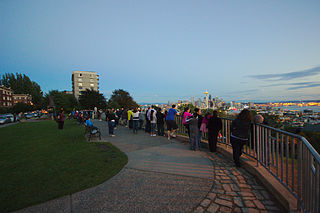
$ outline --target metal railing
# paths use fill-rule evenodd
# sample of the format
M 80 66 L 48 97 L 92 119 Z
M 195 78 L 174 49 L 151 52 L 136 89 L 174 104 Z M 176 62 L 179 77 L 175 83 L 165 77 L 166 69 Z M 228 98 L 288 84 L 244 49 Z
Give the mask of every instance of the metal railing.
M 305 212 L 320 213 L 320 156 L 312 146 L 304 137 L 265 125 L 259 124 L 252 124 L 250 138 L 248 142 L 244 147 L 243 153 L 256 160 L 257 166 L 261 165 L 270 173 L 297 198 L 297 204 L 298 210 Z M 224 144 L 228 147 L 231 146 L 230 139 L 230 128 L 232 121 L 231 119 L 222 118 L 222 128 L 219 143 Z M 186 129 L 182 124 L 182 116 L 177 116 L 176 121 L 179 127 L 178 132 L 180 134 L 186 134 Z M 207 139 L 207 134 L 204 134 L 202 138 Z

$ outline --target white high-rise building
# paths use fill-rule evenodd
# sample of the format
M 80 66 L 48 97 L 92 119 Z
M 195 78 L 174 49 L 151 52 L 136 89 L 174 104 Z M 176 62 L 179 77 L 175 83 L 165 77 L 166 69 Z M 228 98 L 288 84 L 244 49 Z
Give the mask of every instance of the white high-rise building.
M 86 89 L 97 91 L 99 91 L 99 76 L 96 72 L 88 71 L 76 71 L 72 72 L 72 87 L 74 96 L 78 99 L 80 95 L 82 92 L 88 90 Z

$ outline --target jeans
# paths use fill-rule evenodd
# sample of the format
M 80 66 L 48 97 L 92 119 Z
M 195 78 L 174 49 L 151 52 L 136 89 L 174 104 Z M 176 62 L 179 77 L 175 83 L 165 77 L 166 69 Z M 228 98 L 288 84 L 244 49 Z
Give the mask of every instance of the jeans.
M 109 135 L 113 135 L 114 134 L 114 130 L 115 122 L 111 121 L 108 121 L 109 133 Z
M 145 120 L 139 120 L 139 129 L 142 129 L 144 121 Z
M 137 133 L 139 125 L 139 120 L 133 120 L 133 133 Z
M 151 133 L 155 133 L 155 131 L 156 123 L 151 123 Z

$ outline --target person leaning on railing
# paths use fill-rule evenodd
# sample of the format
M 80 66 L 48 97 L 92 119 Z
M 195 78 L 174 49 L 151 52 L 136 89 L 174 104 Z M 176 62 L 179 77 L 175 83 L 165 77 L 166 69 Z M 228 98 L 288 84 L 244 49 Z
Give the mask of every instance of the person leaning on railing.
M 251 112 L 247 109 L 243 109 L 239 114 L 236 119 L 232 122 L 231 127 L 231 138 L 230 136 L 233 153 L 233 159 L 236 166 L 236 167 L 240 167 L 241 166 L 240 159 L 241 153 L 242 155 L 243 146 L 248 142 L 250 131 L 252 117 Z

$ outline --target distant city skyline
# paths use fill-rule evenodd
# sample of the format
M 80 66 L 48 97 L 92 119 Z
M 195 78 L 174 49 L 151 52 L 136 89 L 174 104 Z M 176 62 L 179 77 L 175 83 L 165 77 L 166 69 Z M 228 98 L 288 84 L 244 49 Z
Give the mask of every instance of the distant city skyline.
M 123 89 L 128 91 L 137 102 L 158 103 L 204 97 L 205 88 L 214 97 L 218 96 L 226 101 L 248 101 L 261 102 L 265 101 L 320 100 L 320 0 L 303 1 L 293 0 L 289 2 L 272 0 L 268 1 L 222 1 L 206 0 L 198 2 L 186 0 L 168 1 L 80 1 L 76 0 L 64 1 L 60 0 L 46 1 L 24 0 L 26 1 L 0 1 L 0 74 L 9 73 L 24 73 L 39 84 L 44 92 L 54 89 L 72 91 L 71 73 L 76 70 L 87 70 L 99 73 L 99 90 L 108 99 L 114 89 Z

